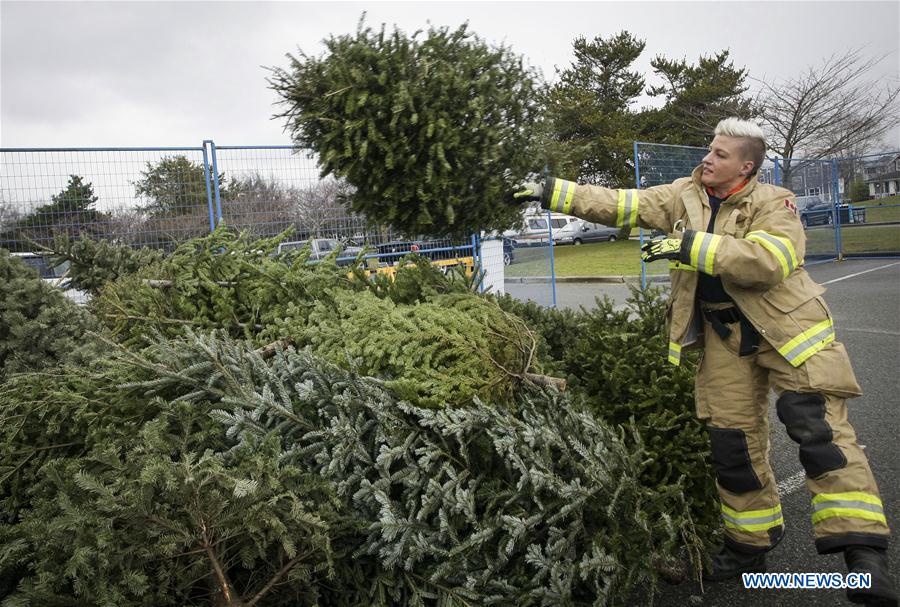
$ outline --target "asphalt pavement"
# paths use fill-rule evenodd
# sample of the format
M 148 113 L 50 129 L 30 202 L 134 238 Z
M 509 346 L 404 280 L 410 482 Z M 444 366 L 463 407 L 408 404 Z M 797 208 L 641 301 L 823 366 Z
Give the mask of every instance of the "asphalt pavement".
M 848 401 L 849 418 L 866 453 L 880 490 L 887 519 L 894 532 L 888 555 L 895 582 L 900 584 L 900 549 L 896 540 L 900 524 L 900 360 L 900 259 L 858 259 L 807 266 L 811 277 L 828 288 L 824 296 L 833 314 L 838 340 L 845 344 L 859 382 L 865 393 L 862 397 Z M 771 442 L 771 463 L 779 484 L 787 534 L 779 546 L 768 554 L 768 571 L 775 573 L 846 573 L 842 554 L 818 556 L 814 547 L 809 493 L 805 486 L 803 470 L 799 462 L 797 446 L 787 435 L 776 415 L 773 400 L 770 408 Z M 849 605 L 843 590 L 747 590 L 739 579 L 713 584 L 690 581 L 674 586 L 664 586 L 655 604 L 662 606 L 700 605 L 714 607 L 798 606 Z M 608 295 L 621 307 L 630 293 L 626 284 L 588 284 L 558 283 L 556 304 L 561 307 L 594 306 L 594 297 Z M 548 301 L 550 292 L 548 284 L 507 285 L 507 291 L 515 296 Z

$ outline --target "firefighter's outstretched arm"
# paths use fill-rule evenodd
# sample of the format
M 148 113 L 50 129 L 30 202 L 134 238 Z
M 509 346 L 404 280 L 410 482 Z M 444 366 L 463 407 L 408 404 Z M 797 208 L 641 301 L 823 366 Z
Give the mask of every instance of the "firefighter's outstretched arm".
M 575 216 L 588 221 L 621 228 L 637 226 L 670 231 L 673 223 L 673 185 L 658 186 L 644 190 L 630 189 L 613 189 L 588 185 L 579 185 L 574 182 L 552 177 L 543 182 L 525 183 L 511 194 L 511 202 L 540 201 L 543 208 L 553 211 Z

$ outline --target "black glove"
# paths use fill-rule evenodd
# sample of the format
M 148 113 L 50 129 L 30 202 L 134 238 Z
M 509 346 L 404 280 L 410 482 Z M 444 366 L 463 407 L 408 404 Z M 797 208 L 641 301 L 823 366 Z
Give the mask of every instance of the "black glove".
M 511 204 L 524 204 L 541 200 L 543 192 L 543 184 L 534 182 L 528 182 L 520 185 L 507 196 L 507 201 Z
M 644 261 L 648 263 L 662 259 L 671 260 L 679 260 L 681 255 L 682 240 L 678 238 L 665 238 L 657 240 L 652 240 L 644 244 L 641 248 L 642 253 L 641 256 Z

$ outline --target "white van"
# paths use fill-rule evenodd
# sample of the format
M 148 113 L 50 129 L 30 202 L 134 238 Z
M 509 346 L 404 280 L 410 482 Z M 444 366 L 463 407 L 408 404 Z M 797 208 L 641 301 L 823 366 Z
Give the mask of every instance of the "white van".
M 549 244 L 551 227 L 554 234 L 554 241 L 556 240 L 555 233 L 571 223 L 578 221 L 576 217 L 560 213 L 550 213 L 548 222 L 548 212 L 525 215 L 525 230 L 511 236 L 517 246 L 536 246 Z

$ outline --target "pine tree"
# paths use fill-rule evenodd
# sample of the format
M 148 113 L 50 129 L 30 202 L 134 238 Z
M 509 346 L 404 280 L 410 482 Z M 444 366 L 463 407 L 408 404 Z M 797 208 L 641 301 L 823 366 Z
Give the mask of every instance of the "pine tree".
M 456 29 L 430 28 L 421 39 L 418 32 L 409 37 L 400 30 L 375 32 L 361 23 L 355 35 L 334 36 L 325 41 L 327 52 L 323 57 L 289 56 L 289 69 L 272 68 L 271 88 L 279 95 L 286 109 L 280 114 L 298 146 L 312 150 L 318 157 L 323 176 L 331 174 L 343 178 L 356 189 L 349 198 L 352 211 L 408 234 L 467 235 L 481 230 L 504 229 L 519 221 L 519 209 L 503 203 L 503 196 L 529 173 L 542 168 L 535 152 L 533 131 L 538 118 L 535 76 L 508 48 L 493 48 L 469 32 L 465 24 Z
M 255 445 L 277 435 L 284 452 L 283 458 L 330 481 L 355 520 L 364 521 L 354 563 L 378 574 L 359 585 L 341 581 L 355 575 L 336 562 L 336 584 L 342 597 L 334 604 L 356 604 L 354 597 L 367 596 L 369 604 L 402 605 L 437 602 L 512 605 L 598 605 L 622 603 L 635 584 L 654 581 L 657 564 L 676 553 L 689 521 L 678 485 L 650 491 L 637 482 L 646 457 L 637 436 L 631 449 L 625 447 L 622 436 L 553 391 L 523 397 L 516 413 L 476 400 L 467 408 L 433 410 L 401 402 L 378 382 L 338 369 L 309 353 L 289 348 L 276 352 L 268 362 L 242 344 L 199 335 L 180 342 L 161 343 L 143 366 L 159 375 L 147 388 L 184 393 L 187 401 L 219 400 L 229 406 L 213 414 L 242 445 Z
M 66 359 L 89 341 L 84 334 L 96 326 L 93 320 L 87 313 L 65 297 L 61 291 L 49 285 L 39 278 L 36 271 L 4 249 L 0 249 L 0 382 L 13 373 L 51 367 Z
M 205 604 L 226 607 L 317 604 L 318 586 L 332 576 L 333 538 L 339 541 L 351 519 L 340 515 L 340 505 L 329 483 L 284 460 L 275 439 L 237 446 L 210 416 L 212 402 L 165 397 L 185 393 L 158 389 L 160 360 L 144 368 L 134 354 L 113 347 L 95 374 L 73 367 L 55 373 L 19 376 L 0 391 L 0 407 L 15 423 L 2 429 L 5 473 L 0 481 L 2 505 L 16 508 L 0 525 L 0 595 L 10 594 L 3 606 L 24 604 L 157 605 Z M 15 468 L 6 466 L 8 456 L 20 460 Z M 194 361 L 192 372 L 204 366 Z
M 66 187 L 57 194 L 53 195 L 49 203 L 39 206 L 30 214 L 21 219 L 7 232 L 0 236 L 5 245 L 17 251 L 32 251 L 36 243 L 40 246 L 49 246 L 55 238 L 62 236 L 77 238 L 82 235 L 95 238 L 103 235 L 110 220 L 109 214 L 97 210 L 93 207 L 99 199 L 94 192 L 92 184 L 79 175 L 70 175 Z

